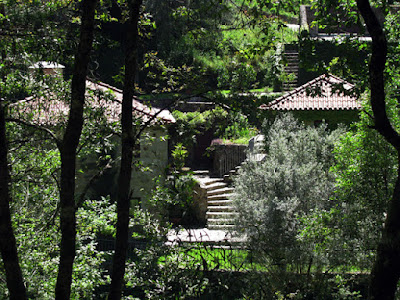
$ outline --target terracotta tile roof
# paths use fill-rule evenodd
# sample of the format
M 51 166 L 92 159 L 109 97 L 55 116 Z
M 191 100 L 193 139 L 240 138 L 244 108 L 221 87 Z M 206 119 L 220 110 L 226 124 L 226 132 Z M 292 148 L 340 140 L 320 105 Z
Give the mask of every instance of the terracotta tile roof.
M 156 115 L 157 120 L 166 123 L 174 123 L 175 119 L 172 115 L 169 110 L 164 110 L 160 111 L 160 109 L 148 106 L 140 102 L 134 98 L 133 101 L 133 112 L 136 117 L 141 117 L 144 122 Z M 91 81 L 87 81 L 87 88 L 94 90 L 98 90 L 104 92 L 108 92 L 112 93 L 115 99 L 114 104 L 109 108 L 110 117 L 114 118 L 114 121 L 118 120 L 121 112 L 121 106 L 123 94 L 122 90 L 116 88 L 101 82 L 95 83 Z
M 38 125 L 47 126 L 45 125 L 53 126 L 66 121 L 69 113 L 69 103 L 64 99 L 55 99 L 54 94 L 50 93 L 45 93 L 40 97 L 28 97 L 12 105 L 12 117 L 25 120 L 28 117 L 30 121 Z M 86 98 L 86 106 L 98 109 L 103 109 L 105 116 L 109 122 L 116 122 L 120 120 L 122 104 L 122 91 L 116 88 L 101 82 L 94 82 L 87 80 L 86 85 L 87 89 Z M 154 123 L 158 122 L 165 123 L 174 123 L 175 119 L 168 110 L 161 111 L 156 108 L 151 108 L 143 104 L 137 100 L 133 98 L 133 115 L 137 118 L 141 118 L 144 123 L 155 116 Z M 96 92 L 101 92 L 111 97 L 102 97 L 96 96 Z
M 350 95 L 353 88 L 355 86 L 333 75 L 326 75 L 326 74 L 312 80 L 305 84 L 289 92 L 267 104 L 263 104 L 258 108 L 265 110 L 294 111 L 292 110 L 352 110 L 361 109 L 361 104 L 354 95 Z

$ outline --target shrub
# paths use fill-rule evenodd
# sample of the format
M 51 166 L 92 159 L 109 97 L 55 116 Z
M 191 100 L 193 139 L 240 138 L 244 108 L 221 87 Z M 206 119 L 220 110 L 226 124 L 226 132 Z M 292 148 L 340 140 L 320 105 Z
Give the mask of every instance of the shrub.
M 298 236 L 300 228 L 300 218 L 306 216 L 316 209 L 328 209 L 334 205 L 333 197 L 335 188 L 335 177 L 328 171 L 333 162 L 332 150 L 341 130 L 329 133 L 324 125 L 318 128 L 306 127 L 289 115 L 277 119 L 268 130 L 266 125 L 266 159 L 261 163 L 250 163 L 245 166 L 235 181 L 235 194 L 234 201 L 236 208 L 239 213 L 237 219 L 237 229 L 247 236 L 250 247 L 259 254 L 263 262 L 269 266 L 284 270 L 287 268 L 297 270 L 306 268 L 312 258 L 312 254 L 307 246 L 298 241 Z

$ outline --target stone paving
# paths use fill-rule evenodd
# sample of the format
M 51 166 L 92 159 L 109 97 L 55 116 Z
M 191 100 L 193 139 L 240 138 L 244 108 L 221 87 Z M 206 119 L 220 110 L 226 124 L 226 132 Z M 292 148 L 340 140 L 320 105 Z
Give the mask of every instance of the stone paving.
M 201 228 L 197 229 L 175 229 L 170 231 L 167 236 L 168 241 L 167 243 L 171 245 L 175 244 L 184 243 L 204 242 L 207 243 L 236 243 L 245 241 L 243 237 L 233 236 L 231 232 L 226 231 L 222 230 L 210 230 L 207 228 Z

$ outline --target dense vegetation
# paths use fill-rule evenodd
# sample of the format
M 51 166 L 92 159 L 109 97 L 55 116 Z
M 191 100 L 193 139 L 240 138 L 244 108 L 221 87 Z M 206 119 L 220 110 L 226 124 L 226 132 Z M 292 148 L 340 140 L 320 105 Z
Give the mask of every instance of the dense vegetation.
M 369 1 L 264 1 L 260 0 L 190 1 L 123 0 L 107 1 L 6 1 L 0 1 L 0 248 L 2 259 L 0 270 L 0 298 L 21 299 L 211 299 L 353 299 L 367 296 L 365 279 L 372 268 L 369 299 L 393 299 L 399 277 L 400 227 L 398 161 L 400 152 L 398 106 L 399 71 L 398 51 L 399 27 L 398 14 L 390 14 L 385 2 L 377 4 L 384 13 L 386 27 L 384 32 L 369 9 Z M 301 36 L 284 25 L 297 19 L 300 4 L 311 4 L 318 9 L 317 22 L 335 27 L 341 19 L 361 24 L 361 12 L 373 40 L 372 44 L 349 37 L 331 42 L 333 46 L 372 57 L 369 72 L 363 59 L 354 64 L 351 57 L 337 57 L 310 67 L 314 71 L 330 71 L 358 83 L 358 91 L 366 100 L 358 123 L 348 130 L 328 131 L 325 127 L 307 128 L 292 118 L 278 118 L 273 125 L 265 126 L 267 160 L 261 164 L 249 163 L 237 178 L 238 232 L 247 234 L 247 241 L 240 248 L 213 248 L 204 244 L 170 245 L 167 239 L 171 226 L 168 221 L 174 211 L 191 205 L 195 183 L 190 173 L 182 173 L 188 150 L 196 135 L 208 130 L 226 143 L 253 135 L 264 118 L 256 108 L 273 97 L 255 98 L 247 93 L 253 90 L 270 92 L 285 75 L 280 57 L 282 44 L 299 42 L 307 52 L 304 59 L 319 58 L 314 41 L 303 31 Z M 132 116 L 132 95 L 149 93 L 167 101 L 169 108 L 177 101 L 200 95 L 221 105 L 211 111 L 190 113 L 174 112 L 172 159 L 168 179 L 158 178 L 156 189 L 148 192 L 151 208 L 146 212 L 138 206 L 131 207 L 131 167 L 141 168 L 140 154 L 135 156 L 141 135 L 149 124 Z M 86 99 L 114 100 L 111 94 L 84 90 L 87 75 L 123 88 L 122 120 L 110 122 L 104 118 L 105 107 L 88 107 Z M 65 63 L 67 81 L 38 72 L 30 75 L 29 67 L 38 60 Z M 45 116 L 54 98 L 69 105 L 69 113 L 59 115 L 46 124 L 34 122 L 38 112 Z M 89 191 L 100 177 L 115 165 L 120 166 L 116 191 L 107 191 L 107 185 Z M 26 96 L 44 101 L 32 111 L 24 110 Z M 373 78 L 368 86 L 366 72 Z M 333 17 L 332 8 L 339 12 Z M 122 156 L 115 151 L 122 148 Z

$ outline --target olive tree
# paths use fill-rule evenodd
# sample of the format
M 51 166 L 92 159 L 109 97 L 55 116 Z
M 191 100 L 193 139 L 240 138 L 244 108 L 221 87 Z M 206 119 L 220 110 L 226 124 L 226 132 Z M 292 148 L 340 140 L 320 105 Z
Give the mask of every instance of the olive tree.
M 333 162 L 333 151 L 334 144 L 342 130 L 327 131 L 325 124 L 319 127 L 306 127 L 289 115 L 278 118 L 266 132 L 266 156 L 262 162 L 248 162 L 235 180 L 235 191 L 234 202 L 238 212 L 237 223 L 237 229 L 246 235 L 250 246 L 270 266 L 289 267 L 300 267 L 309 263 L 312 256 L 305 245 L 298 240 L 298 236 L 302 218 L 310 214 L 317 209 L 328 209 L 334 206 L 335 179 L 329 170 Z

